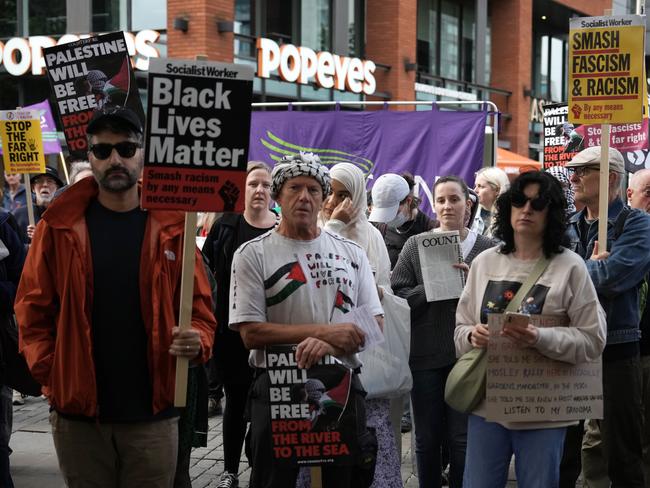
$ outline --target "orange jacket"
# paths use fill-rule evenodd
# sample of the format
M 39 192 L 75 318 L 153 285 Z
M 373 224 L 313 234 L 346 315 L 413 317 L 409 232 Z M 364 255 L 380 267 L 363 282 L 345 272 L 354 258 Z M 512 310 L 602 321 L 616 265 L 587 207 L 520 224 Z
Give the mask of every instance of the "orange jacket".
M 95 417 L 98 413 L 95 369 L 92 350 L 91 318 L 93 294 L 92 258 L 89 237 L 85 219 L 85 211 L 91 200 L 98 195 L 98 187 L 93 178 L 86 178 L 67 189 L 51 204 L 39 223 L 26 261 L 16 297 L 15 310 L 19 326 L 19 344 L 35 379 L 43 385 L 51 403 L 59 412 Z M 169 353 L 172 326 L 177 325 L 180 294 L 184 213 L 175 211 L 148 211 L 140 265 L 140 289 L 142 314 L 148 338 L 148 361 L 152 379 L 154 414 L 173 405 L 175 381 L 175 358 Z M 200 359 L 203 363 L 210 358 L 216 323 L 212 311 L 211 290 L 198 249 L 196 253 L 191 326 L 200 332 L 202 345 Z M 120 361 L 120 350 L 115 350 L 115 361 Z

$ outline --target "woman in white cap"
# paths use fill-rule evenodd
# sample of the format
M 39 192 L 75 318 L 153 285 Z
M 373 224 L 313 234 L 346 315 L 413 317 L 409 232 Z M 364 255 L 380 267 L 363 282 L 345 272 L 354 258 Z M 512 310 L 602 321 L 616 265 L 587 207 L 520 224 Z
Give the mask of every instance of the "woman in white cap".
M 476 173 L 475 184 L 475 190 L 479 197 L 480 208 L 474 220 L 473 230 L 482 235 L 491 235 L 491 226 L 494 210 L 494 205 L 498 196 L 504 193 L 510 187 L 508 176 L 502 169 L 492 167 L 483 168 Z

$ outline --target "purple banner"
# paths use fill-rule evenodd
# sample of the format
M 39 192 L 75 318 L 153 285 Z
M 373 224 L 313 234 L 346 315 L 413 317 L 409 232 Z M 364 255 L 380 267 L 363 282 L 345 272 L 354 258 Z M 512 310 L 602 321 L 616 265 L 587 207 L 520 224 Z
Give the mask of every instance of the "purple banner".
M 38 110 L 40 114 L 40 124 L 42 132 L 43 148 L 45 154 L 57 154 L 61 151 L 61 147 L 57 137 L 56 127 L 53 118 L 51 108 L 47 99 L 42 102 L 27 106 L 22 107 L 20 108 L 27 109 Z M 0 155 L 2 155 L 2 148 L 0 145 Z
M 328 167 L 341 162 L 350 162 L 375 178 L 385 173 L 398 173 L 409 171 L 414 175 L 418 184 L 417 192 L 423 201 L 422 210 L 430 214 L 432 206 L 431 187 L 437 176 L 459 175 L 471 186 L 474 182 L 474 174 L 483 164 L 484 135 L 487 112 L 441 111 L 435 109 L 430 111 L 395 111 L 383 110 L 363 112 L 339 111 L 314 112 L 280 111 L 254 112 L 252 118 L 249 160 L 261 160 L 273 165 L 285 154 L 293 154 L 299 151 L 309 151 L 317 154 Z

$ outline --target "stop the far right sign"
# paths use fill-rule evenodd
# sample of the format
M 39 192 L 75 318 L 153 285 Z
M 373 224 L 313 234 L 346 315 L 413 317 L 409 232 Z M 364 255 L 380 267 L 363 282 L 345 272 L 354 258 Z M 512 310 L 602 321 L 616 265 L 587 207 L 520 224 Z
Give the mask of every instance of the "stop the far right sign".
M 633 15 L 616 15 L 618 16 L 573 18 L 570 22 L 569 53 L 569 122 L 584 124 L 626 123 L 641 122 L 643 114 L 643 99 L 645 78 L 644 62 L 645 16 Z

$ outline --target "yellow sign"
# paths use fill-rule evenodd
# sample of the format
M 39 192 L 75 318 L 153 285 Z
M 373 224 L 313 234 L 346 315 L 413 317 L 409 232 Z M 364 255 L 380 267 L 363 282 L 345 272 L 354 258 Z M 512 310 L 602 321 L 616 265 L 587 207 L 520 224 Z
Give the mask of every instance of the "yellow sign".
M 645 17 L 637 15 L 617 15 L 619 16 L 577 18 L 570 20 L 569 53 L 569 84 L 568 88 L 569 122 L 584 124 L 627 123 L 642 121 L 645 88 L 644 53 Z
M 13 111 L 0 111 L 0 137 L 2 141 L 3 156 L 5 169 L 8 173 L 45 173 L 45 158 L 42 141 L 42 135 L 40 123 L 40 115 L 38 110 L 15 110 Z

